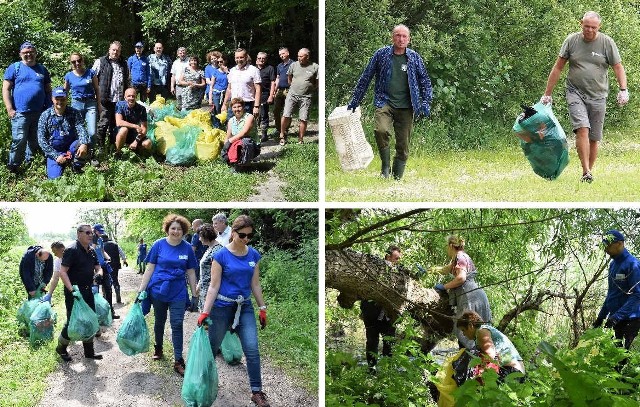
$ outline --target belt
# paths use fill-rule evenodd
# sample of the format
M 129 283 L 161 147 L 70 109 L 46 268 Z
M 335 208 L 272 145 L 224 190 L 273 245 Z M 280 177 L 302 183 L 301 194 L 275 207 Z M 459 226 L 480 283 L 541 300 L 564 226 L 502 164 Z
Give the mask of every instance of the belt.
M 239 319 L 241 310 L 241 306 L 244 302 L 249 300 L 250 299 L 245 299 L 242 295 L 238 295 L 237 299 L 232 299 L 225 296 L 221 294 L 217 294 L 217 299 L 228 302 L 233 302 L 237 303 L 238 306 L 235 313 L 234 320 L 232 325 L 232 329 L 236 329 L 235 328 L 239 323 Z

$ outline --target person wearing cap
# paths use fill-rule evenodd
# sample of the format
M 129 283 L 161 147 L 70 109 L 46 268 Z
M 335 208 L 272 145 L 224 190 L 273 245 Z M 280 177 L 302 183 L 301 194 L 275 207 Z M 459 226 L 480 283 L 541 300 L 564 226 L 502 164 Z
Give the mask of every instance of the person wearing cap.
M 104 242 L 103 246 L 104 250 L 111 260 L 109 264 L 110 264 L 112 270 L 111 277 L 113 289 L 116 297 L 116 303 L 121 304 L 122 302 L 119 280 L 119 272 L 122 268 L 122 266 L 128 267 L 126 256 L 124 252 L 118 243 L 111 239 L 109 237 L 105 232 L 100 236 Z
M 180 111 L 182 108 L 182 94 L 184 87 L 178 83 L 179 78 L 181 77 L 189 65 L 189 60 L 187 57 L 187 50 L 184 46 L 177 49 L 177 58 L 173 62 L 171 69 L 171 93 L 175 95 L 176 99 L 176 108 Z
M 97 127 L 97 149 L 100 150 L 106 141 L 115 142 L 115 107 L 117 102 L 124 100 L 124 93 L 129 83 L 129 70 L 126 62 L 121 56 L 121 43 L 118 41 L 113 41 L 110 46 L 106 55 L 99 58 L 95 61 L 92 68 L 98 77 L 101 112 Z
M 11 141 L 7 166 L 8 170 L 12 173 L 17 173 L 23 161 L 30 163 L 38 149 L 37 130 L 40 115 L 50 104 L 51 96 L 51 78 L 48 70 L 41 64 L 36 62 L 37 53 L 36 48 L 31 42 L 25 42 L 20 46 L 19 53 L 21 60 L 13 63 L 5 70 L 2 91 L 4 104 L 11 123 Z
M 621 345 L 628 350 L 640 329 L 640 262 L 625 247 L 625 239 L 621 232 L 614 230 L 609 230 L 604 234 L 602 242 L 605 251 L 612 259 L 610 264 L 607 278 L 608 282 L 608 291 L 603 305 L 594 323 L 594 328 L 599 327 L 605 322 L 605 327 L 614 329 L 615 338 L 622 341 Z
M 63 87 L 56 87 L 52 93 L 53 106 L 42 113 L 39 119 L 37 132 L 39 144 L 47 160 L 46 165 L 46 172 L 49 179 L 60 178 L 66 166 L 71 166 L 73 172 L 80 173 L 89 155 L 89 149 L 90 139 L 86 131 L 84 119 L 78 110 L 68 106 L 67 93 Z
M 551 104 L 553 91 L 567 62 L 569 63 L 569 70 L 566 79 L 566 97 L 571 124 L 576 137 L 576 147 L 582 168 L 581 182 L 591 183 L 593 179 L 592 171 L 597 157 L 599 143 L 602 139 L 603 127 L 606 109 L 606 101 L 609 91 L 608 67 L 612 68 L 619 86 L 617 101 L 620 106 L 626 104 L 629 99 L 626 75 L 617 46 L 612 38 L 600 32 L 601 16 L 594 11 L 587 11 L 580 22 L 582 28 L 580 32 L 572 33 L 564 40 L 554 65 L 549 75 L 544 93 L 540 101 L 545 104 Z
M 130 88 L 125 91 L 125 100 L 121 101 L 116 104 L 116 122 L 117 128 L 115 144 L 116 150 L 116 158 L 120 158 L 121 154 L 121 149 L 126 145 L 132 151 L 139 153 L 146 151 L 150 151 L 152 146 L 151 140 L 147 136 L 147 113 L 145 107 L 136 102 L 136 89 Z
M 28 298 L 31 299 L 41 295 L 41 293 L 46 293 L 45 287 L 51 280 L 53 273 L 53 257 L 49 251 L 45 250 L 42 246 L 36 245 L 28 247 L 22 258 L 19 267 L 19 271 L 22 282 L 28 294 Z
M 108 253 L 105 250 L 105 240 L 104 236 L 106 235 L 104 227 L 102 224 L 94 224 L 92 228 L 93 237 L 92 238 L 92 246 L 96 254 L 97 259 L 104 273 L 101 283 L 98 284 L 102 286 L 103 296 L 108 303 L 109 303 L 113 319 L 118 319 L 121 317 L 115 314 L 115 311 L 113 307 L 113 292 L 112 288 L 113 282 L 113 270 L 110 263 L 112 260 Z
M 144 46 L 142 42 L 137 42 L 134 47 L 135 51 L 133 55 L 128 58 L 127 63 L 129 69 L 131 81 L 131 87 L 135 88 L 139 95 L 141 102 L 146 102 L 147 96 L 150 92 L 152 82 L 149 62 L 147 57 L 143 55 Z
M 148 58 L 150 68 L 151 84 L 151 89 L 149 95 L 150 102 L 155 102 L 158 94 L 166 100 L 169 98 L 171 94 L 170 90 L 172 61 L 170 57 L 163 53 L 164 48 L 162 43 L 158 42 L 154 46 L 154 53 L 149 55 Z

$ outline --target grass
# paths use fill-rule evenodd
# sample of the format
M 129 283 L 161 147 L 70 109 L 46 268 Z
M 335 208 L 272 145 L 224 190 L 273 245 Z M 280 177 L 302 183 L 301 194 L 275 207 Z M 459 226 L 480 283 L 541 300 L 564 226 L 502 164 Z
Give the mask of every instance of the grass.
M 605 129 L 605 135 L 593 173 L 595 179 L 592 184 L 578 182 L 582 174 L 574 144 L 574 137 L 569 135 L 570 155 L 569 165 L 555 181 L 548 181 L 534 174 L 519 145 L 518 139 L 505 129 L 505 135 L 512 137 L 493 149 L 434 152 L 425 147 L 415 148 L 421 135 L 413 133 L 412 150 L 403 179 L 399 182 L 379 178 L 381 163 L 373 140 L 369 141 L 374 148 L 374 159 L 366 169 L 346 173 L 341 169 L 333 140 L 327 135 L 325 188 L 327 201 L 416 202 L 632 202 L 640 200 L 640 161 L 638 157 L 640 146 L 635 140 L 640 130 L 640 125 L 631 130 Z M 371 129 L 364 129 L 368 133 L 372 133 Z
M 283 186 L 283 193 L 287 201 L 296 202 L 314 202 L 318 201 L 318 180 L 319 166 L 317 157 L 319 153 L 318 143 L 304 145 L 288 144 L 284 150 L 276 170 L 281 179 L 287 180 L 287 184 Z

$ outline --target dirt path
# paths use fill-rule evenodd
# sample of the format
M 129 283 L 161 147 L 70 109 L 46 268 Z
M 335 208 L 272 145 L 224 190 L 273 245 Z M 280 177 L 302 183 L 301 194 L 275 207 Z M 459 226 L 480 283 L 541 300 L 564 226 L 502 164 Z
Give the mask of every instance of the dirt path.
M 122 407 L 127 406 L 179 406 L 184 405 L 181 399 L 182 378 L 172 371 L 173 359 L 170 355 L 160 362 L 152 362 L 151 352 L 130 357 L 120 351 L 115 340 L 118 327 L 128 311 L 130 298 L 137 288 L 141 276 L 130 269 L 122 269 L 120 279 L 125 304 L 117 304 L 116 311 L 122 318 L 114 321 L 113 327 L 103 328 L 103 335 L 95 340 L 96 352 L 102 354 L 105 359 L 97 361 L 85 359 L 82 354 L 82 347 L 79 342 L 69 346 L 69 352 L 74 361 L 68 363 L 60 362 L 60 368 L 48 377 L 49 386 L 38 406 L 63 406 L 67 407 L 86 406 Z M 266 358 L 262 356 L 262 371 L 263 389 L 273 407 L 319 406 L 317 395 L 311 395 L 304 389 L 297 386 L 280 370 L 271 366 Z M 218 397 L 213 406 L 218 407 L 247 407 L 255 405 L 250 401 L 250 393 L 244 360 L 239 366 L 229 366 L 219 354 L 216 359 L 219 377 Z M 184 358 L 188 353 L 188 342 L 196 326 L 198 313 L 186 313 L 184 325 Z M 165 331 L 165 342 L 171 339 L 168 319 Z

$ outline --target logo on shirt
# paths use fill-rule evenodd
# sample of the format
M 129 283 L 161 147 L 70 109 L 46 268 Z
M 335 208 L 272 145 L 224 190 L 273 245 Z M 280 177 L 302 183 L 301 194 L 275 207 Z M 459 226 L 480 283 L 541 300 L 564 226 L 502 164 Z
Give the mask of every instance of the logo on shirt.
M 254 261 L 250 261 L 248 264 L 250 265 L 248 266 L 255 267 L 256 263 Z
M 619 280 L 624 280 L 626 279 L 626 275 L 624 274 L 616 274 L 615 276 L 615 280 L 621 281 Z
M 401 70 L 404 72 L 408 71 L 407 70 L 407 64 L 402 64 L 401 66 Z
M 44 76 L 44 75 L 40 73 L 37 73 L 35 74 L 37 78 L 43 78 Z
M 188 255 L 180 255 L 178 256 L 179 260 L 186 260 L 188 259 Z
M 604 55 L 592 51 L 592 57 L 604 57 Z

